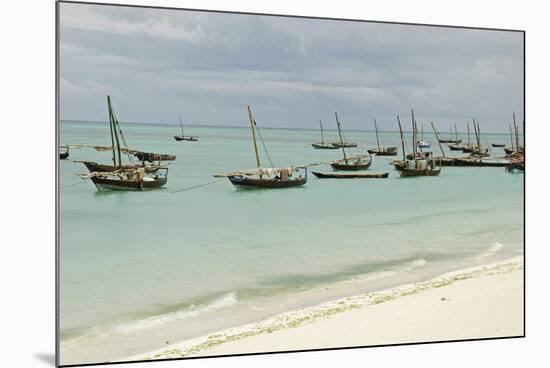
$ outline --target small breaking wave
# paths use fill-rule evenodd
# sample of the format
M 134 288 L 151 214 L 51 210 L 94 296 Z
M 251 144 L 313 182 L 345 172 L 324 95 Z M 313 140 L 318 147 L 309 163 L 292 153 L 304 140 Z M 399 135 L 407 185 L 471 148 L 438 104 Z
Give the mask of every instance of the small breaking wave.
M 224 308 L 231 306 L 237 303 L 237 298 L 235 293 L 231 292 L 211 301 L 211 302 L 197 305 L 193 304 L 184 309 L 158 315 L 135 321 L 125 323 L 109 327 L 99 328 L 101 327 L 94 327 L 79 335 L 62 342 L 65 345 L 73 344 L 82 341 L 86 339 L 95 337 L 99 338 L 108 336 L 130 334 L 134 332 L 159 326 L 170 322 L 183 320 L 195 317 Z
M 486 251 L 482 253 L 475 257 L 475 259 L 482 259 L 490 257 L 495 255 L 502 249 L 504 245 L 502 243 L 498 242 L 494 242 Z
M 360 275 L 348 281 L 352 282 L 360 280 L 363 281 L 371 281 L 383 278 L 394 276 L 405 272 L 409 272 L 415 269 L 425 266 L 427 262 L 424 258 L 420 258 L 412 261 L 406 262 L 399 265 L 385 268 L 378 271 L 375 271 Z

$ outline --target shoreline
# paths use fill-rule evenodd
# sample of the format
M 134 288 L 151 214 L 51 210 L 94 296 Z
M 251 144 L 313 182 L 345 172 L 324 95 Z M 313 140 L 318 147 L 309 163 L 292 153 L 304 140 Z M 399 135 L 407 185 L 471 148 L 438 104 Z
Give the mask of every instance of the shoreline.
M 203 356 L 313 349 L 349 346 L 362 346 L 411 342 L 434 341 L 489 337 L 519 336 L 523 334 L 523 271 L 523 255 L 512 258 L 450 272 L 424 281 L 406 284 L 382 290 L 331 300 L 315 306 L 281 313 L 259 321 L 215 332 L 201 337 L 184 340 L 144 354 L 135 355 L 115 361 L 148 360 Z M 426 303 L 434 300 L 424 300 L 444 291 L 446 295 L 437 300 L 436 309 L 443 305 L 449 310 L 427 315 Z M 406 313 L 401 313 L 401 325 L 389 318 L 390 325 L 376 321 L 395 316 L 391 310 L 404 307 Z M 427 317 L 426 323 L 439 318 L 445 327 L 435 326 L 435 330 L 419 322 Z M 488 308 L 492 319 L 483 318 L 480 311 Z M 516 296 L 512 303 L 503 304 L 501 299 Z M 359 331 L 358 321 L 365 322 L 368 329 Z M 501 316 L 514 321 L 505 323 L 495 316 Z M 511 316 L 504 309 L 510 310 L 513 304 L 515 316 Z M 466 336 L 456 336 L 462 329 L 466 330 Z M 470 321 L 461 321 L 461 314 L 466 319 L 474 319 Z M 352 335 L 351 339 L 341 339 L 346 335 Z M 493 336 L 481 336 L 493 332 Z M 522 313 L 517 312 L 520 304 Z

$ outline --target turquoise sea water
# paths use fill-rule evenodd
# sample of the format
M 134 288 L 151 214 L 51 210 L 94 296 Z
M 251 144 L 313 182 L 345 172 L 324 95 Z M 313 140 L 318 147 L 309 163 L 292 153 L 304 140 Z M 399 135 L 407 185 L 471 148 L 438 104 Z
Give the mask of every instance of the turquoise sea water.
M 186 191 L 179 190 L 214 181 L 213 174 L 256 167 L 249 131 L 244 122 L 242 128 L 189 127 L 185 133 L 199 136 L 199 142 L 177 142 L 171 137 L 179 132 L 179 126 L 120 123 L 130 147 L 146 151 L 175 154 L 178 159 L 171 163 L 166 188 L 145 192 L 98 192 L 90 180 L 83 181 L 74 174 L 88 172 L 83 165 L 72 161 L 82 159 L 110 163 L 110 153 L 86 148 L 71 150 L 69 160 L 59 162 L 60 208 L 60 274 L 62 362 L 95 362 L 121 358 L 160 347 L 166 341 L 194 337 L 229 326 L 251 321 L 288 309 L 313 304 L 329 298 L 416 280 L 448 270 L 522 254 L 523 240 L 523 175 L 506 174 L 503 168 L 443 168 L 440 177 L 400 178 L 387 161 L 399 157 L 375 157 L 371 172 L 390 172 L 389 179 L 355 180 L 320 180 L 310 174 L 308 183 L 302 187 L 279 190 L 236 190 L 227 179 Z M 309 143 L 320 141 L 318 130 L 261 129 L 261 133 L 276 166 L 317 162 L 341 157 L 341 150 L 314 150 Z M 110 145 L 107 123 L 62 121 L 60 125 L 60 144 Z M 376 144 L 375 133 L 347 131 L 346 138 L 361 145 L 347 152 L 360 153 Z M 486 134 L 484 139 L 492 143 L 509 143 L 509 135 Z M 384 144 L 399 144 L 399 133 L 382 132 Z M 437 155 L 439 150 L 434 136 L 425 134 Z M 326 131 L 327 140 L 337 140 L 335 131 Z M 327 165 L 312 170 L 331 171 Z M 503 151 L 497 148 L 495 154 L 502 157 Z M 269 166 L 262 150 L 264 166 Z

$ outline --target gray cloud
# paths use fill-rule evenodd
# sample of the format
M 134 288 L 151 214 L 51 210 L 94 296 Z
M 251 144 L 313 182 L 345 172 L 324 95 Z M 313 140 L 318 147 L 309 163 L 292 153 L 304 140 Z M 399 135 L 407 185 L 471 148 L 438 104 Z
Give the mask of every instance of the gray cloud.
M 111 93 L 121 121 L 176 122 L 180 113 L 188 123 L 242 125 L 246 123 L 245 106 L 251 104 L 259 124 L 277 127 L 315 127 L 318 120 L 332 121 L 333 112 L 338 110 L 347 129 L 370 129 L 374 115 L 384 129 L 396 129 L 396 114 L 407 115 L 414 106 L 419 122 L 435 121 L 442 130 L 474 118 L 480 119 L 484 131 L 505 131 L 512 112 L 523 115 L 523 33 L 461 29 L 228 14 L 117 7 L 62 3 L 61 8 L 61 119 L 103 120 L 106 116 L 105 95 Z

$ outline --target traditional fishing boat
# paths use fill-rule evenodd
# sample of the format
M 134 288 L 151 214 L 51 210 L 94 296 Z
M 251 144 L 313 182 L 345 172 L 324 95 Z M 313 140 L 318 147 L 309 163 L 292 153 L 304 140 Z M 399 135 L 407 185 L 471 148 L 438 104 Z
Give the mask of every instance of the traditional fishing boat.
M 99 191 L 107 190 L 128 191 L 136 191 L 159 188 L 165 185 L 167 181 L 167 168 L 159 169 L 154 176 L 146 176 L 144 168 L 132 169 L 127 169 L 121 168 L 120 170 L 105 172 L 93 172 L 89 174 L 80 175 L 83 178 L 90 178 Z
M 88 162 L 83 162 L 89 170 L 90 174 L 79 174 L 82 179 L 91 179 L 98 190 L 142 190 L 159 188 L 166 184 L 167 180 L 168 169 L 159 165 L 154 171 L 154 175 L 150 175 L 150 171 L 146 171 L 145 165 L 139 166 L 133 164 L 129 150 L 124 137 L 117 118 L 112 107 L 110 96 L 107 96 L 110 130 L 112 146 L 113 165 L 104 165 Z M 130 166 L 122 164 L 122 152 L 128 155 Z M 94 170 L 96 169 L 108 169 L 106 170 Z M 125 147 L 121 147 L 121 141 L 124 146 Z
M 111 135 L 116 134 L 123 143 L 123 148 L 118 143 L 118 147 L 114 147 L 117 143 L 111 136 L 112 146 L 82 145 L 71 145 L 74 147 L 88 147 L 93 148 L 98 151 L 109 151 L 122 153 L 128 156 L 128 163 L 116 162 L 116 156 L 113 152 L 113 164 L 98 163 L 94 161 L 82 160 L 75 160 L 75 162 L 84 164 L 90 172 L 114 172 L 122 169 L 129 170 L 143 168 L 146 173 L 153 173 L 166 167 L 162 163 L 162 161 L 172 161 L 176 159 L 175 155 L 146 152 L 136 150 L 128 148 L 123 134 L 110 103 L 110 98 L 108 95 L 109 115 L 111 120 L 115 121 L 114 125 L 110 122 Z M 138 159 L 141 162 L 133 162 L 132 156 Z
M 417 145 L 416 136 L 416 122 L 414 118 L 414 112 L 412 109 L 412 142 L 413 152 L 407 157 L 405 149 L 405 142 L 403 136 L 403 132 L 399 116 L 397 116 L 401 139 L 403 154 L 403 159 L 390 161 L 390 165 L 391 163 L 399 173 L 400 177 L 429 176 L 436 176 L 440 174 L 441 170 L 441 165 L 440 161 L 433 158 L 430 152 L 417 152 L 416 149 Z
M 474 119 L 473 121 L 474 129 L 476 137 L 477 144 L 478 145 L 473 148 L 471 152 L 470 157 L 477 158 L 489 157 L 490 153 L 488 148 L 482 148 L 481 145 L 481 134 L 480 130 L 479 121 L 477 123 Z
M 336 121 L 341 145 L 339 146 L 342 150 L 343 155 L 343 159 L 331 162 L 331 167 L 336 170 L 355 171 L 368 169 L 372 163 L 372 159 L 371 156 L 357 156 L 353 158 L 348 158 L 345 149 L 346 147 L 343 140 L 342 136 L 341 125 L 337 113 L 335 112 Z M 364 158 L 368 157 L 368 159 Z
M 334 179 L 339 179 L 362 178 L 387 178 L 389 175 L 389 173 L 366 173 L 362 172 L 352 173 L 339 173 L 335 172 L 331 173 L 324 173 L 312 171 L 313 175 L 321 179 L 331 178 Z
M 510 134 L 511 148 L 504 148 L 505 153 L 509 156 L 519 153 L 523 154 L 524 150 L 524 147 L 520 145 L 519 140 L 519 129 L 517 125 L 516 124 L 515 113 L 513 113 L 514 134 L 513 132 L 512 134 L 512 127 L 513 126 L 509 125 L 510 129 Z
M 462 152 L 465 153 L 469 153 L 473 152 L 474 148 L 475 148 L 474 145 L 471 144 L 470 139 L 470 130 L 469 121 L 467 121 L 467 143 L 463 145 L 462 146 Z
M 352 148 L 357 147 L 358 144 L 357 143 L 343 142 L 335 142 L 331 144 L 336 148 Z
M 179 119 L 181 130 L 181 135 L 175 135 L 174 138 L 177 141 L 197 141 L 199 137 L 195 136 L 185 136 L 184 133 L 183 129 L 183 125 L 181 117 Z
M 257 124 L 253 117 L 250 106 L 247 106 L 248 115 L 252 134 L 252 138 L 257 166 L 257 168 L 252 170 L 243 170 L 229 173 L 214 175 L 217 177 L 227 177 L 232 184 L 237 188 L 260 188 L 269 189 L 294 187 L 304 185 L 307 181 L 307 167 L 273 167 L 265 168 L 261 166 L 256 137 L 257 132 L 259 136 L 269 161 L 273 165 L 260 132 L 257 129 Z
M 312 143 L 311 145 L 316 149 L 338 149 L 339 147 L 334 145 L 334 144 L 327 142 L 324 141 L 323 127 L 320 119 L 319 122 L 321 133 L 321 137 L 322 139 L 320 143 Z
M 356 143 L 350 142 L 349 143 L 345 137 L 344 131 L 339 134 L 340 140 L 338 141 L 330 143 L 337 148 L 353 148 L 358 146 L 358 144 Z
M 374 119 L 374 123 L 377 142 L 377 148 L 369 149 L 366 151 L 370 154 L 374 154 L 380 156 L 393 156 L 397 155 L 397 146 L 380 146 L 379 132 L 377 126 L 376 119 Z
M 59 159 L 64 160 L 68 158 L 69 156 L 69 147 L 67 146 L 60 146 L 59 157 Z
M 491 146 L 497 148 L 501 148 L 506 147 L 506 144 L 503 144 L 491 143 Z

